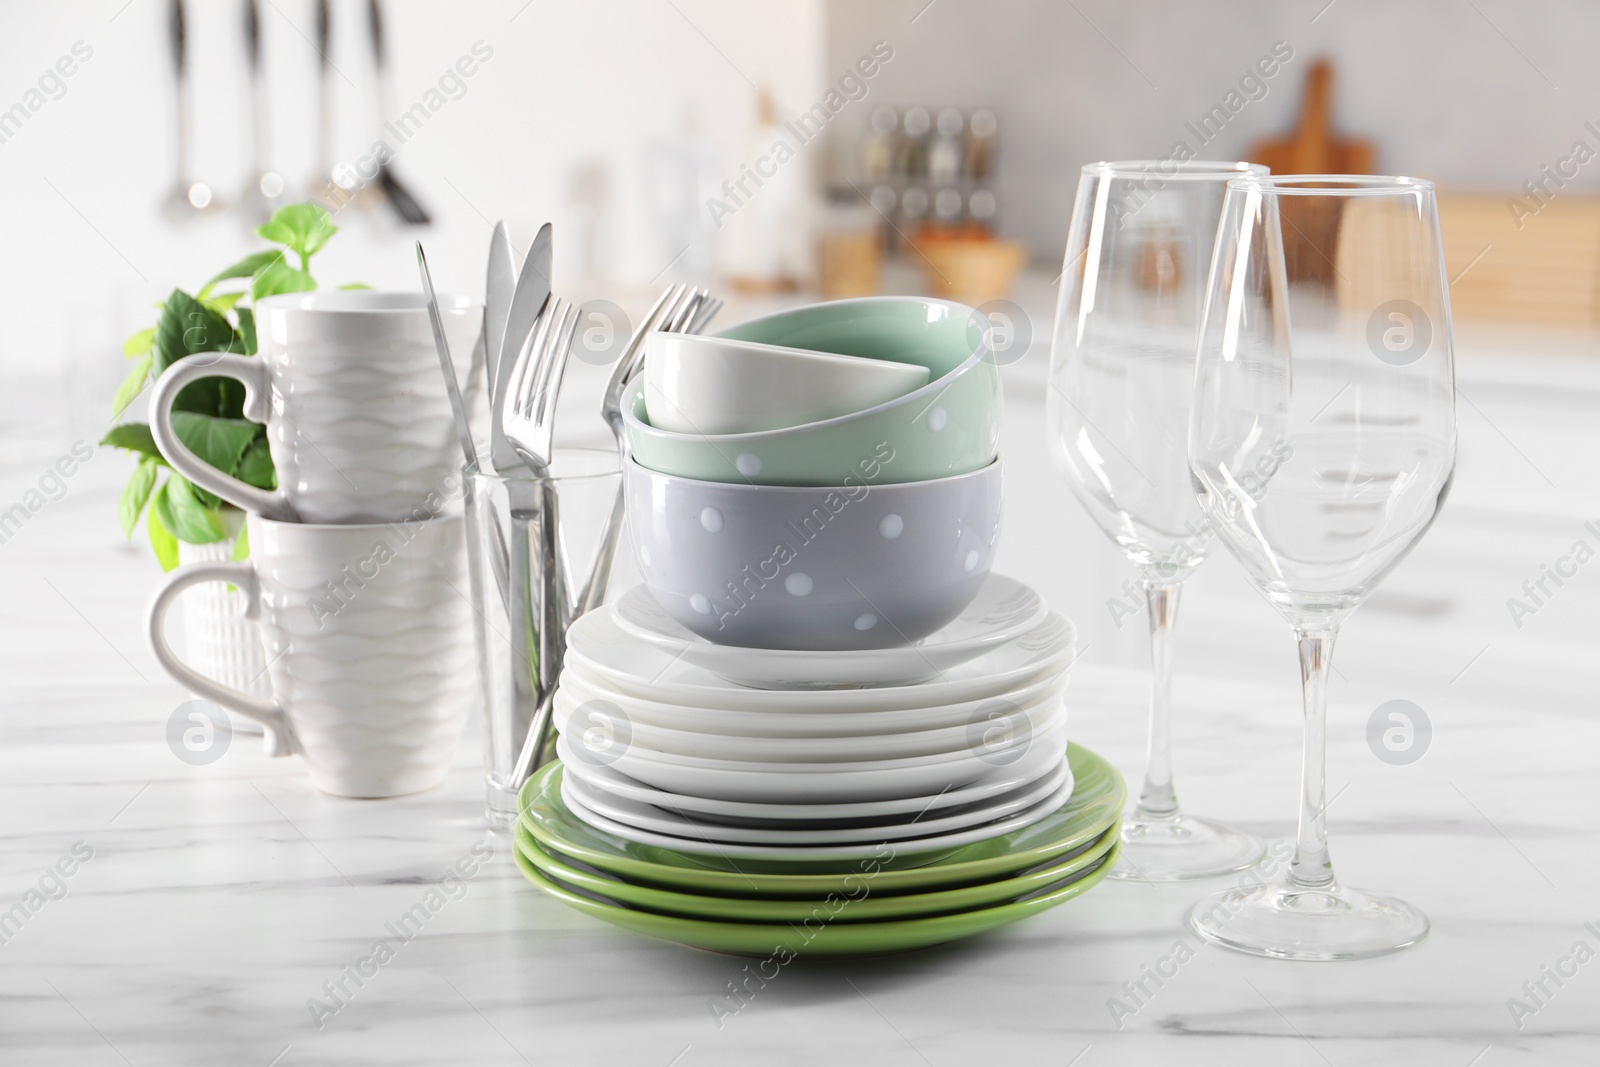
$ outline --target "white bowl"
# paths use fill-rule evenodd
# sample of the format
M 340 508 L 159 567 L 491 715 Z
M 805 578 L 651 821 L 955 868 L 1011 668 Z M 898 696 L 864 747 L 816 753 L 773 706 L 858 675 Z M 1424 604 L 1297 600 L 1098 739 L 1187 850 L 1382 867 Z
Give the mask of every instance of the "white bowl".
M 927 366 L 707 336 L 657 332 L 647 335 L 645 347 L 645 408 L 652 426 L 675 433 L 717 435 L 783 429 L 847 415 L 883 404 L 925 386 L 930 378 Z

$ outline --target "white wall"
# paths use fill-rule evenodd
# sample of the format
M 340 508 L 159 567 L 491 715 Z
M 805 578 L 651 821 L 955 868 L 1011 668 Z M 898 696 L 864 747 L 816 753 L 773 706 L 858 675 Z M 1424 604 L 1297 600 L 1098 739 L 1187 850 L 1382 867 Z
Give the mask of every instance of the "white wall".
M 644 214 L 641 159 L 649 142 L 679 133 L 691 118 L 716 142 L 725 166 L 735 169 L 755 119 L 754 83 L 771 85 L 781 106 L 798 110 L 816 99 L 823 74 L 820 0 L 757 6 L 729 0 L 552 3 L 392 0 L 386 5 L 395 110 L 407 108 L 480 39 L 494 55 L 399 152 L 396 167 L 435 214 L 435 227 L 403 231 L 383 213 L 340 212 L 341 234 L 314 267 L 324 281 L 416 288 L 412 240 L 424 238 L 439 286 L 480 294 L 490 220 L 505 217 L 521 250 L 545 218 L 557 221 L 556 288 L 580 287 L 572 225 L 573 185 L 603 174 L 608 206 L 600 268 L 627 287 L 641 288 L 667 264 Z M 12 105 L 78 40 L 94 50 L 57 99 L 50 100 L 0 147 L 0 293 L 0 374 L 11 387 L 29 378 L 54 383 L 40 402 L 70 401 L 79 427 L 103 426 L 122 367 L 121 337 L 153 321 L 149 307 L 177 284 L 190 289 L 259 242 L 232 212 L 174 226 L 157 209 L 172 183 L 173 105 L 163 0 L 70 0 L 47 4 L 8 4 L 0 15 L 0 111 Z M 233 198 L 246 178 L 243 5 L 229 0 L 192 0 L 188 3 L 197 111 L 196 171 Z M 273 108 L 271 164 L 304 189 L 314 165 L 315 56 L 310 0 L 273 0 L 260 4 Z M 336 155 L 350 159 L 367 150 L 380 124 L 372 97 L 364 2 L 334 0 Z
M 1297 55 L 1260 101 L 1249 104 L 1208 151 L 1232 158 L 1253 140 L 1291 127 L 1309 58 L 1328 53 L 1338 62 L 1338 124 L 1378 142 L 1380 168 L 1432 176 L 1453 185 L 1513 189 L 1566 151 L 1600 113 L 1600 71 L 1588 54 L 1600 33 L 1600 7 L 1574 0 L 1516 6 L 1511 0 L 1338 0 L 1314 22 L 1322 0 L 1079 0 L 793 1 L 753 4 L 724 0 L 600 0 L 579 4 L 494 0 L 388 0 L 395 110 L 408 106 L 479 39 L 495 55 L 401 152 L 397 166 L 439 218 L 424 234 L 441 287 L 479 292 L 488 220 L 506 217 L 521 248 L 544 218 L 557 220 L 557 285 L 578 297 L 626 291 L 638 298 L 666 259 L 644 211 L 641 159 L 647 143 L 680 132 L 690 115 L 716 144 L 730 176 L 749 157 L 755 82 L 772 85 L 787 115 L 807 108 L 880 37 L 897 52 L 871 81 L 867 98 L 843 109 L 831 132 L 848 133 L 880 102 L 997 106 L 1005 123 L 1001 176 L 1004 228 L 1028 239 L 1042 262 L 1059 257 L 1078 167 L 1087 160 L 1160 154 L 1276 40 L 1288 40 Z M 0 112 L 11 106 L 80 39 L 95 54 L 0 150 L 0 381 L 49 381 L 42 403 L 68 402 L 84 432 L 102 424 L 123 366 L 116 347 L 173 285 L 198 286 L 206 273 L 256 245 L 246 226 L 232 214 L 174 227 L 157 212 L 171 181 L 172 120 L 163 0 L 67 0 L 6 6 L 0 16 Z M 245 178 L 242 15 L 234 0 L 190 0 L 198 115 L 197 171 L 234 196 Z M 298 189 L 312 176 L 315 69 L 309 0 L 262 0 L 274 124 L 271 161 Z M 343 211 L 343 232 L 317 266 L 324 279 L 412 287 L 411 233 L 380 215 Z M 336 155 L 351 159 L 367 149 L 380 121 L 371 93 L 362 0 L 334 0 L 338 109 Z M 600 270 L 621 284 L 578 280 L 573 188 L 603 174 L 607 191 Z M 843 139 L 808 146 L 795 166 L 818 170 Z M 1574 188 L 1600 183 L 1599 163 L 1581 173 Z
M 1031 242 L 1036 257 L 1052 262 L 1061 255 L 1079 166 L 1093 160 L 1165 156 L 1190 122 L 1233 87 L 1243 72 L 1282 39 L 1297 56 L 1270 84 L 1266 98 L 1246 105 L 1205 152 L 1213 158 L 1238 158 L 1250 143 L 1294 126 L 1305 72 L 1314 56 L 1327 55 L 1336 63 L 1336 127 L 1376 141 L 1380 171 L 1430 177 L 1450 186 L 1515 190 L 1581 139 L 1600 149 L 1600 137 L 1582 128 L 1588 119 L 1600 124 L 1600 66 L 1593 61 L 1593 43 L 1600 38 L 1600 6 L 1582 0 L 1388 0 L 1208 0 L 1183 4 L 1169 0 L 935 0 L 899 0 L 874 4 L 829 0 L 828 69 L 840 68 L 877 37 L 892 41 L 898 53 L 874 84 L 868 104 L 993 105 L 1002 117 L 1001 190 L 1004 229 Z M 1587 168 L 1570 188 L 1600 187 L 1600 162 Z M 865 121 L 870 105 L 841 116 L 839 133 Z

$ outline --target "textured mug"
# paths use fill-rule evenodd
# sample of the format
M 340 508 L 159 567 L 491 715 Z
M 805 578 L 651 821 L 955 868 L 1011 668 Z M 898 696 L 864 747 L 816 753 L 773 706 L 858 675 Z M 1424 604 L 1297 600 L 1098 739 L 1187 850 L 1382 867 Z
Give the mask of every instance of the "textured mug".
M 446 775 L 473 698 L 473 653 L 462 516 L 387 524 L 316 525 L 278 522 L 252 514 L 247 521 L 251 556 L 248 561 L 195 564 L 174 570 L 157 590 L 147 613 L 147 632 L 154 655 L 164 669 L 193 693 L 264 724 L 271 755 L 303 754 L 317 788 L 342 797 L 386 797 L 416 792 L 438 784 Z M 259 624 L 272 696 L 266 699 L 233 689 L 200 675 L 176 656 L 164 635 L 165 616 L 182 591 L 201 582 L 233 583 L 245 595 L 245 614 Z
M 175 362 L 158 378 L 149 408 L 152 434 L 165 459 L 187 480 L 246 510 L 285 522 L 358 523 L 402 521 L 463 462 L 423 295 L 405 292 L 344 291 L 278 295 L 256 303 L 257 356 L 198 352 Z M 274 491 L 253 487 L 205 463 L 180 441 L 172 426 L 173 402 L 185 385 L 213 375 L 234 378 L 245 385 L 244 417 L 264 424 L 279 486 Z M 440 296 L 445 332 L 470 411 L 475 408 L 481 373 L 472 373 L 481 348 L 482 308 L 464 297 Z

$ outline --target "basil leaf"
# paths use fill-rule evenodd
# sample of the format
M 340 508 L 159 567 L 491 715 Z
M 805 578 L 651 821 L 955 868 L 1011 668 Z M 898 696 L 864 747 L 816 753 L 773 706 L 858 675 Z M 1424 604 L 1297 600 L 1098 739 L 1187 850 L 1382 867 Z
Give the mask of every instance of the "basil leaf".
M 339 286 L 340 291 L 372 290 L 372 287 L 366 283 L 358 282 L 349 283 Z
M 236 309 L 236 314 L 239 324 L 239 335 L 246 355 L 257 355 L 257 341 L 254 316 L 252 309 L 240 307 Z
M 232 474 L 246 451 L 261 431 L 261 425 L 242 419 L 228 419 L 192 412 L 173 412 L 171 421 L 174 433 L 200 460 L 222 472 Z
M 177 360 L 191 354 L 202 352 L 240 352 L 241 348 L 233 328 L 223 316 L 182 291 L 175 288 L 163 308 L 154 338 L 155 372 L 157 377 Z
M 150 327 L 134 334 L 125 341 L 123 349 L 124 355 L 128 357 L 133 357 L 147 354 L 152 351 L 156 331 L 156 327 Z
M 158 561 L 164 570 L 169 572 L 179 565 L 179 552 L 177 540 L 161 521 L 158 508 L 152 504 L 148 516 L 148 530 L 151 544 Z M 164 495 L 165 485 L 157 494 L 157 500 Z
M 202 504 L 187 481 L 174 473 L 168 478 L 153 504 L 162 524 L 179 540 L 194 544 L 206 544 L 224 540 L 226 532 L 219 515 Z
M 242 352 L 243 345 L 226 318 L 180 290 L 174 290 L 163 308 L 155 336 L 153 374 L 158 377 L 176 360 L 197 352 Z M 173 410 L 198 412 L 226 417 L 237 417 L 242 413 L 243 387 L 230 379 L 212 377 L 189 383 L 173 401 Z
M 275 262 L 283 260 L 284 252 L 280 249 L 267 249 L 250 255 L 228 267 L 214 276 L 207 282 L 203 293 L 208 293 L 218 282 L 238 278 L 252 278 L 262 270 Z
M 125 487 L 119 500 L 119 517 L 125 536 L 131 538 L 135 525 L 153 490 L 160 464 L 155 457 L 143 457 Z
M 246 295 L 246 291 L 241 291 L 225 293 L 217 296 L 198 296 L 197 299 L 207 307 L 221 315 L 226 315 Z
M 148 353 L 138 357 L 114 395 L 112 418 L 118 418 L 128 406 L 144 389 L 154 357 Z
M 234 561 L 242 561 L 249 558 L 248 525 L 242 525 L 238 533 L 230 559 Z
M 254 302 L 276 294 L 310 291 L 317 288 L 317 284 L 310 273 L 289 267 L 287 263 L 280 260 L 256 275 L 252 283 L 251 294 Z
M 268 222 L 257 229 L 257 234 L 263 238 L 286 246 L 306 258 L 319 251 L 338 230 L 327 211 L 316 203 L 299 203 L 285 206 L 277 210 Z
M 276 475 L 267 440 L 264 435 L 256 438 L 245 451 L 233 473 L 240 480 L 255 487 L 267 490 L 275 489 L 277 485 Z
M 111 427 L 99 445 L 120 448 L 150 456 L 165 462 L 155 444 L 148 425 L 141 423 L 123 423 Z

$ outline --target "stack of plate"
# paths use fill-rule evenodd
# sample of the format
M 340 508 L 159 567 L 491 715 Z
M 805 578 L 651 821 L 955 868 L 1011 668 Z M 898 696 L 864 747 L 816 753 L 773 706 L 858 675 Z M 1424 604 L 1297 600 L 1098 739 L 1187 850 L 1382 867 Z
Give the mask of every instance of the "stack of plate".
M 811 859 L 796 848 L 780 860 L 643 843 L 594 827 L 573 813 L 561 799 L 565 767 L 552 763 L 530 780 L 523 794 L 515 857 L 525 876 L 562 902 L 602 920 L 649 935 L 715 951 L 777 957 L 875 954 L 927 947 L 998 928 L 1068 901 L 1098 884 L 1116 863 L 1125 790 L 1113 766 L 1081 746 L 1069 745 L 1066 758 L 1076 786 L 1071 798 L 1029 826 L 959 846 L 925 851 L 908 841 L 859 846 L 858 859 Z
M 642 587 L 573 626 L 556 706 L 561 761 L 538 773 L 524 789 L 517 855 L 526 876 L 573 907 L 641 932 L 709 949 L 762 954 L 848 955 L 922 947 L 990 929 L 1066 901 L 1097 883 L 1114 864 L 1124 785 L 1114 769 L 1092 753 L 1067 743 L 1061 697 L 1075 646 L 1072 627 L 1024 584 L 994 574 L 957 620 L 914 646 L 838 651 L 764 650 L 713 644 L 679 626 Z

